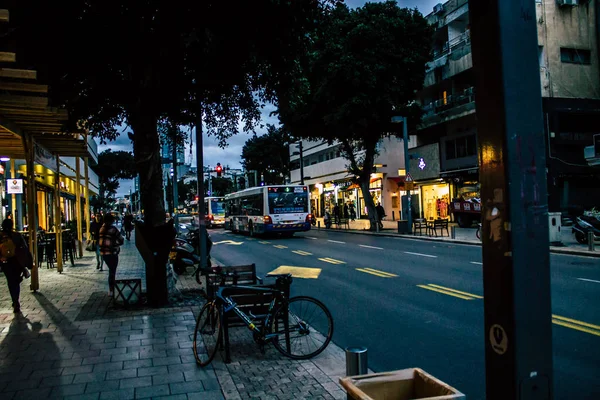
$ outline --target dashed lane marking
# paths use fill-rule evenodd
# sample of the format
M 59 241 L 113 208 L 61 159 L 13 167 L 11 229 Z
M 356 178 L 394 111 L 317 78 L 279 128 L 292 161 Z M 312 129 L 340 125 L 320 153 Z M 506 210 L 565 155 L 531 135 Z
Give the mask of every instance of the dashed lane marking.
M 311 253 L 300 250 L 295 250 L 291 252 L 302 256 L 308 256 L 313 254 Z
M 340 244 L 344 244 L 347 242 L 332 240 L 327 240 L 328 242 Z
M 460 291 L 433 284 L 429 284 L 425 285 L 417 285 L 418 287 L 439 293 L 459 298 L 465 300 L 473 300 L 483 298 L 483 297 L 465 292 Z
M 308 236 L 304 236 L 305 238 L 313 240 L 318 240 L 318 238 L 316 237 Z
M 359 245 L 359 247 L 367 248 L 372 249 L 384 250 L 383 248 L 374 246 L 364 245 Z
M 590 282 L 596 283 L 600 283 L 600 281 L 596 280 L 589 279 L 583 278 L 577 278 L 578 280 Z
M 419 256 L 432 258 L 436 258 L 438 257 L 434 255 L 422 254 L 424 253 L 407 252 L 406 251 L 403 253 L 407 254 Z
M 479 265 L 483 265 L 483 263 L 481 262 L 472 262 L 474 261 L 470 262 L 472 264 Z
M 272 242 L 266 241 L 259 241 L 260 244 L 269 244 Z
M 286 249 L 289 247 L 282 245 L 273 245 L 273 247 L 280 249 Z
M 319 258 L 318 260 L 333 264 L 346 264 L 346 262 L 330 258 Z
M 386 272 L 370 268 L 356 268 L 356 270 L 362 272 L 370 274 L 384 278 L 393 278 L 399 276 L 397 275 Z

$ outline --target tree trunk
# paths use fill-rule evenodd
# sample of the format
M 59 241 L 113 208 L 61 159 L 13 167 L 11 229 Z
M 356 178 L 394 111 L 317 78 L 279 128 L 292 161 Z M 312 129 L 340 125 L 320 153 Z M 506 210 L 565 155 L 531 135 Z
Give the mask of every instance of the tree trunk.
M 367 175 L 365 180 L 365 176 L 361 176 L 359 183 L 368 212 L 368 216 L 370 221 L 370 230 L 375 231 L 377 223 L 377 214 L 374 201 L 369 190 L 370 186 L 370 175 Z
M 141 200 L 144 206 L 144 222 L 151 226 L 157 227 L 165 224 L 165 212 L 161 157 L 160 147 L 157 129 L 157 120 L 151 113 L 146 113 L 142 108 L 129 119 L 134 133 L 134 158 L 136 167 L 139 177 Z

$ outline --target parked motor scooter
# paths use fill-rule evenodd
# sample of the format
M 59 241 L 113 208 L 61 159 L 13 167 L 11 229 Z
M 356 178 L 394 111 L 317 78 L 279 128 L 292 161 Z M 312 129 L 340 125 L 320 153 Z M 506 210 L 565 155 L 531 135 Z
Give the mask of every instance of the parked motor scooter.
M 576 218 L 575 224 L 573 226 L 572 231 L 575 235 L 577 242 L 581 244 L 588 244 L 588 232 L 591 231 L 593 232 L 595 241 L 600 240 L 600 220 L 596 217 L 583 215 Z
M 175 273 L 180 275 L 186 272 L 187 267 L 192 267 L 195 265 L 200 263 L 201 259 L 197 253 L 200 252 L 196 250 L 198 240 L 198 236 L 188 234 L 186 238 L 177 237 L 173 240 L 173 244 L 169 255 L 169 259 L 173 267 Z M 212 247 L 212 241 L 209 234 L 206 241 L 208 267 L 211 266 L 210 252 Z

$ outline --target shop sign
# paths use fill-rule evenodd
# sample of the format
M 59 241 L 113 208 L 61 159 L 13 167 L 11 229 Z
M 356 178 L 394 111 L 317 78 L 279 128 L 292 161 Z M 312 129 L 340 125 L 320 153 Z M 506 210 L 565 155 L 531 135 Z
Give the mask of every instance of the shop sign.
M 334 191 L 335 189 L 335 185 L 332 183 L 328 183 L 324 185 L 323 190 L 324 191 Z
M 21 179 L 8 179 L 7 182 L 7 194 L 23 194 L 23 180 Z
M 409 169 L 415 181 L 420 181 L 438 178 L 440 177 L 440 166 L 439 143 L 432 144 L 409 149 Z

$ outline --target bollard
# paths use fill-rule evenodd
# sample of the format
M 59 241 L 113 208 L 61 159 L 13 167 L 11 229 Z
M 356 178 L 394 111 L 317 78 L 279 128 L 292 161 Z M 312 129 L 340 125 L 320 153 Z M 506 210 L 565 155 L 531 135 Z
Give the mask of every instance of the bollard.
M 392 221 L 395 221 L 395 212 L 393 209 L 392 214 Z
M 319 219 L 317 222 L 317 228 L 320 229 L 321 228 L 320 221 Z
M 349 347 L 345 349 L 346 357 L 346 376 L 363 375 L 368 373 L 367 351 L 366 347 L 358 346 L 360 347 Z
M 451 239 L 456 239 L 456 228 L 455 226 L 451 226 L 450 232 L 451 234 Z
M 595 251 L 595 244 L 594 240 L 595 240 L 594 234 L 592 231 L 588 231 L 588 250 L 591 251 Z
M 345 349 L 346 357 L 346 376 L 364 375 L 368 373 L 367 351 L 367 347 L 349 347 Z M 347 394 L 347 399 L 351 400 L 354 398 Z

